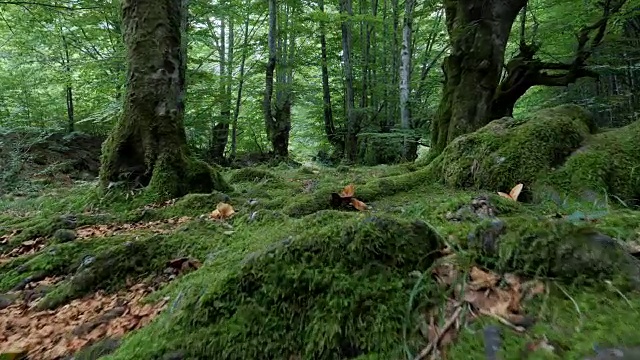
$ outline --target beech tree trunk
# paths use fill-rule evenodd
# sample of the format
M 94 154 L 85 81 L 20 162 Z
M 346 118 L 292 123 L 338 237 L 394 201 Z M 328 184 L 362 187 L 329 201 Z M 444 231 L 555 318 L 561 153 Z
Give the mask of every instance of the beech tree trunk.
M 274 73 L 279 61 L 281 66 L 278 75 L 282 84 L 286 83 L 286 74 L 282 74 L 283 70 L 282 61 L 287 61 L 288 56 L 286 51 L 279 54 L 282 59 L 278 59 L 278 52 L 276 41 L 277 20 L 276 15 L 277 11 L 276 0 L 269 0 L 269 25 L 268 38 L 269 56 L 266 71 L 266 78 L 265 95 L 263 103 L 266 131 L 273 148 L 274 156 L 284 158 L 288 157 L 288 144 L 290 128 L 291 110 L 290 96 L 284 96 L 280 88 L 275 106 L 272 106 L 273 101 L 274 83 Z
M 100 183 L 103 188 L 107 188 L 113 183 L 124 181 L 146 187 L 147 193 L 157 200 L 174 198 L 193 192 L 209 192 L 213 190 L 228 190 L 227 186 L 217 172 L 203 162 L 192 159 L 189 155 L 183 121 L 184 114 L 186 55 L 185 40 L 183 36 L 186 32 L 187 0 L 125 0 L 122 7 L 124 40 L 127 52 L 128 76 L 123 114 L 103 146 L 103 151 Z
M 347 129 L 345 139 L 345 156 L 348 161 L 355 162 L 357 155 L 357 135 L 359 131 L 359 124 L 358 117 L 355 113 L 355 100 L 353 71 L 351 59 L 352 45 L 352 39 L 351 18 L 353 15 L 351 0 L 340 0 L 340 13 L 349 17 L 341 23 L 342 37 L 342 47 L 343 51 L 342 56 L 343 60 L 345 83 L 345 108 L 347 123 Z
M 226 42 L 226 22 L 224 18 L 220 21 L 219 56 L 219 87 L 218 92 L 220 112 L 218 120 L 213 122 L 210 155 L 211 159 L 215 161 L 219 161 L 223 159 L 225 150 L 228 140 L 230 124 L 230 95 L 227 99 L 228 93 L 227 88 L 229 81 L 226 70 L 231 65 L 228 64 Z
M 411 110 L 409 98 L 410 92 L 412 45 L 412 34 L 413 12 L 415 4 L 415 0 L 405 0 L 405 12 L 403 24 L 402 36 L 401 64 L 400 71 L 399 98 L 401 127 L 406 133 L 404 139 L 404 157 L 408 160 L 415 160 L 417 152 L 417 140 L 410 133 L 413 129 L 413 123 L 411 117 Z
M 338 148 L 339 151 L 343 151 L 343 142 L 337 135 L 333 117 L 329 79 L 327 56 L 326 33 L 326 28 L 324 22 L 320 22 L 321 64 L 322 79 L 323 95 L 323 107 L 324 127 L 327 138 L 332 145 Z M 321 12 L 325 13 L 324 4 L 324 0 L 319 0 L 319 8 Z
M 245 73 L 245 66 L 247 54 L 247 50 L 249 39 L 249 22 L 250 18 L 249 14 L 247 14 L 244 22 L 242 54 L 240 65 L 239 82 L 237 90 L 237 94 L 234 113 L 233 114 L 232 128 L 231 141 L 231 157 L 233 160 L 236 156 L 237 150 L 237 127 L 242 97 L 242 93 L 244 81 Z
M 474 131 L 491 121 L 491 105 L 502 74 L 506 44 L 513 24 L 519 12 L 525 5 L 528 0 L 444 0 L 447 29 L 450 37 L 451 53 L 445 59 L 443 65 L 445 80 L 442 97 L 436 118 L 432 125 L 432 139 L 431 144 L 433 153 L 438 154 L 457 136 Z

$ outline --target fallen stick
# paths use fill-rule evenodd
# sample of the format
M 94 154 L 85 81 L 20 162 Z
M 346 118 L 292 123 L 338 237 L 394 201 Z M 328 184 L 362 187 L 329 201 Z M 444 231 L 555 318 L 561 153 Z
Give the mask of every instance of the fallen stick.
M 436 338 L 415 357 L 414 360 L 421 360 L 434 350 L 441 339 L 448 330 L 455 322 L 462 310 L 462 306 L 458 305 L 456 309 L 450 318 L 449 318 Z

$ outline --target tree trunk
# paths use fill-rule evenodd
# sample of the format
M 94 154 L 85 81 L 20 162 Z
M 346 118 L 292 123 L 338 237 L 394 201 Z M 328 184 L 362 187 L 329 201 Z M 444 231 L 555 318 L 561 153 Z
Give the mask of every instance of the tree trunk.
M 411 67 L 412 47 L 412 32 L 413 12 L 415 4 L 415 0 L 405 0 L 405 12 L 403 24 L 403 30 L 400 74 L 399 93 L 399 97 L 401 125 L 401 129 L 405 131 L 404 144 L 404 157 L 408 160 L 415 160 L 417 148 L 417 141 L 411 133 L 413 129 L 413 124 L 411 118 L 411 111 L 409 98 L 410 94 Z
M 75 130 L 74 107 L 73 96 L 72 77 L 70 63 L 70 56 L 68 44 L 66 37 L 62 35 L 62 40 L 64 52 L 64 60 L 63 60 L 66 79 L 66 87 L 65 89 L 66 99 L 67 117 L 68 115 L 67 124 L 67 132 L 70 133 Z M 62 33 L 62 29 L 60 29 L 61 33 Z
M 445 82 L 437 116 L 433 123 L 431 143 L 433 154 L 438 154 L 457 136 L 474 131 L 488 123 L 490 119 L 492 101 L 499 83 L 503 68 L 505 48 L 516 16 L 526 3 L 526 0 L 467 0 L 463 1 L 445 0 L 446 21 L 451 45 L 451 53 L 444 61 L 443 68 L 445 75 Z
M 338 151 L 343 151 L 343 142 L 337 135 L 333 117 L 329 79 L 327 56 L 326 33 L 325 23 L 321 20 L 320 25 L 321 62 L 321 64 L 323 95 L 323 105 L 324 125 L 325 133 L 329 142 L 334 146 L 338 148 Z M 319 0 L 319 8 L 321 12 L 325 13 L 324 4 L 324 0 Z
M 269 18 L 268 43 L 269 55 L 266 70 L 265 93 L 263 103 L 263 111 L 265 119 L 265 128 L 269 139 L 273 145 L 274 139 L 274 133 L 276 122 L 272 109 L 272 103 L 274 83 L 274 73 L 276 65 L 277 56 L 276 41 L 276 13 L 277 9 L 276 4 L 276 0 L 269 0 Z
M 351 0 L 340 0 L 340 13 L 348 18 L 341 23 L 342 35 L 342 45 L 343 51 L 342 55 L 344 67 L 345 87 L 345 109 L 347 121 L 347 130 L 345 140 L 345 156 L 348 161 L 355 162 L 357 155 L 357 135 L 359 131 L 359 122 L 354 110 L 355 105 L 355 101 L 353 83 L 353 73 L 351 61 L 352 40 L 351 27 L 351 19 L 353 15 Z
M 231 141 L 231 157 L 233 160 L 236 156 L 237 150 L 237 128 L 243 89 L 245 70 L 245 66 L 247 54 L 247 50 L 249 38 L 249 23 L 250 17 L 249 12 L 245 19 L 244 26 L 243 43 L 239 77 L 239 81 L 236 100 L 235 109 L 233 115 Z
M 290 30 L 290 26 L 295 14 L 291 14 L 294 10 L 287 4 L 284 4 L 281 12 L 284 16 L 281 22 L 280 36 L 278 38 L 276 69 L 276 94 L 273 114 L 274 118 L 273 126 L 270 131 L 271 133 L 271 141 L 274 152 L 274 157 L 286 159 L 289 155 L 288 150 L 291 121 L 293 71 L 295 51 L 295 32 Z
M 187 2 L 178 0 L 125 0 L 122 6 L 124 37 L 127 52 L 128 78 L 123 113 L 104 145 L 100 181 L 102 188 L 107 188 L 110 184 L 125 180 L 146 187 L 147 194 L 153 199 L 160 200 L 173 198 L 192 192 L 209 192 L 213 190 L 228 190 L 227 186 L 217 172 L 203 162 L 190 158 L 183 121 L 184 114 L 186 58 L 185 36 L 186 30 Z
M 219 57 L 219 86 L 218 93 L 220 112 L 218 120 L 214 122 L 212 129 L 212 134 L 210 154 L 211 159 L 215 161 L 219 161 L 223 159 L 225 150 L 228 140 L 230 124 L 230 105 L 227 98 L 227 82 L 230 86 L 230 82 L 227 78 L 226 68 L 231 65 L 227 63 L 226 32 L 226 24 L 225 19 L 222 19 L 220 24 Z

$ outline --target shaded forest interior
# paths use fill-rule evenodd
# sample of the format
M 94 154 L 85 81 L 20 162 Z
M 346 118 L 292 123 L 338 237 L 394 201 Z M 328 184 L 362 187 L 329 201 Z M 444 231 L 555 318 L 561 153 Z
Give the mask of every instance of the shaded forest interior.
M 640 4 L 639 0 L 565 1 L 537 0 L 212 0 L 0 1 L 0 359 L 454 359 L 481 358 L 608 359 L 613 354 L 640 359 L 636 325 L 640 320 L 640 101 Z

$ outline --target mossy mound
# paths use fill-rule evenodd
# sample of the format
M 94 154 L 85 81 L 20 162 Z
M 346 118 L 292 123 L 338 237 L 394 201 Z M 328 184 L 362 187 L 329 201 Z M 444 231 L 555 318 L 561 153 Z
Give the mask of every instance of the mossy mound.
M 253 182 L 262 180 L 267 179 L 275 179 L 276 177 L 272 172 L 265 170 L 257 168 L 248 167 L 232 171 L 229 176 L 229 180 L 231 183 L 244 182 Z
M 504 118 L 493 121 L 476 132 L 459 137 L 447 146 L 442 154 L 433 161 L 438 165 L 433 167 L 437 177 L 441 178 L 446 185 L 462 188 L 481 188 L 491 190 L 509 191 L 516 183 L 531 184 L 554 168 L 562 165 L 567 157 L 580 147 L 588 136 L 596 130 L 591 114 L 577 105 L 562 105 L 557 107 L 541 110 L 523 119 Z
M 181 161 L 176 161 L 172 156 L 162 155 L 157 161 L 151 178 L 148 187 L 145 189 L 146 195 L 150 200 L 167 200 L 177 196 L 182 196 L 191 193 L 206 193 L 214 191 L 231 191 L 232 189 L 223 178 L 219 171 L 201 160 L 183 156 Z
M 604 192 L 609 195 L 613 195 L 635 204 L 640 204 L 640 146 L 637 141 L 640 137 L 640 122 L 637 121 L 627 126 L 595 135 L 582 147 L 575 151 L 567 160 L 563 166 L 551 174 L 549 178 L 544 180 L 540 184 L 568 192 L 579 196 L 586 191 Z
M 615 240 L 588 224 L 577 224 L 561 219 L 542 219 L 534 220 L 521 217 L 513 217 L 505 221 L 495 220 L 481 225 L 468 237 L 469 245 L 478 250 L 480 255 L 477 260 L 501 272 L 512 272 L 529 276 L 555 278 L 569 283 L 598 284 L 604 280 L 623 280 L 625 284 L 631 284 L 635 287 L 640 286 L 640 263 L 632 256 Z
M 352 358 L 369 353 L 391 353 L 400 349 L 402 342 L 402 327 L 411 319 L 406 319 L 410 294 L 415 282 L 409 274 L 415 270 L 426 271 L 435 259 L 442 242 L 436 232 L 424 222 L 405 222 L 386 217 L 375 217 L 331 211 L 323 211 L 304 219 L 305 230 L 261 252 L 249 255 L 238 270 L 209 293 L 197 295 L 183 309 L 184 318 L 179 326 L 195 335 L 181 338 L 179 342 L 163 344 L 168 348 L 154 350 L 164 352 L 182 350 L 186 358 L 213 359 L 277 359 L 289 357 L 323 359 Z M 338 219 L 347 220 L 340 226 Z

